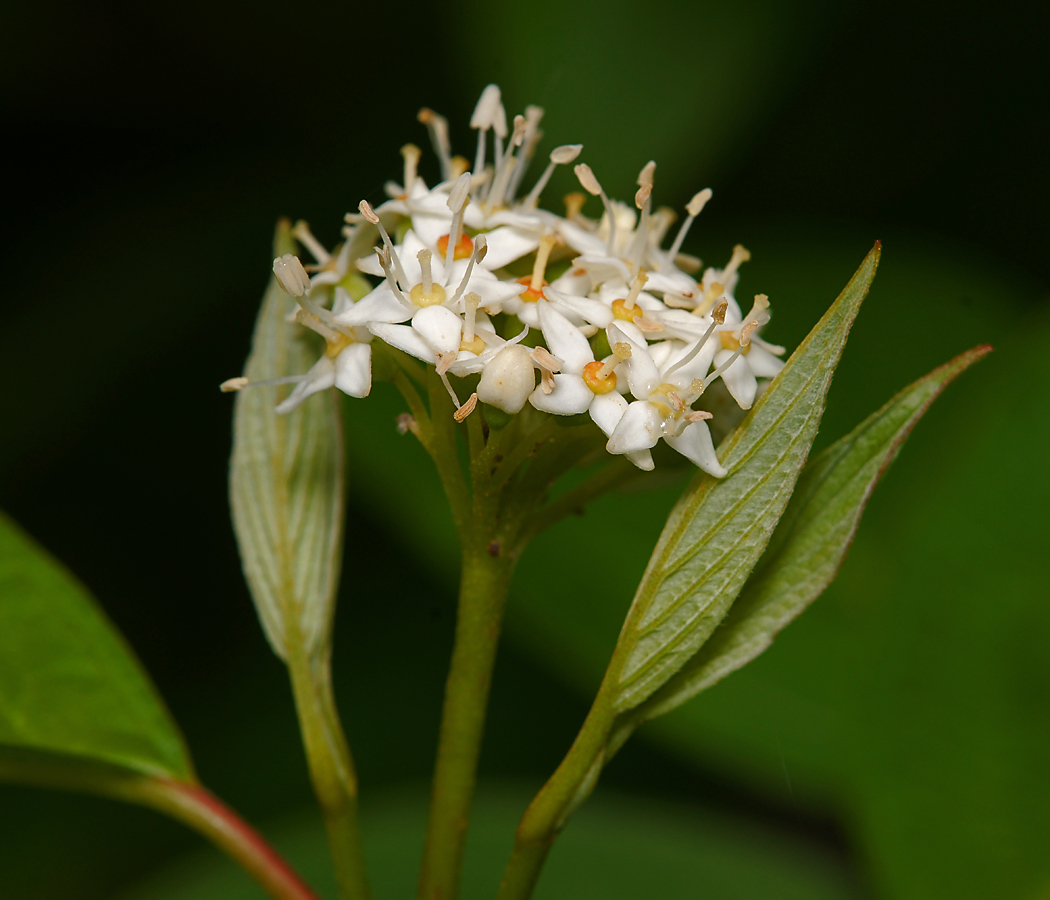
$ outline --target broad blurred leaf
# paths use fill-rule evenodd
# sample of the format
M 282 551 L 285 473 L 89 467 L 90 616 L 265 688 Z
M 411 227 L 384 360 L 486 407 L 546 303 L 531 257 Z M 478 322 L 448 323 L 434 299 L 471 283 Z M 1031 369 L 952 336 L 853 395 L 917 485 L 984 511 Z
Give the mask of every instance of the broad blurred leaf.
M 599 793 L 592 804 L 580 813 L 551 856 L 535 894 L 536 900 L 649 900 L 692 900 L 698 896 L 715 900 L 845 900 L 859 896 L 837 862 L 805 842 L 710 813 L 700 813 L 678 805 Z M 363 813 L 365 849 L 378 899 L 413 897 L 425 818 L 425 797 L 404 794 Z M 482 788 L 475 805 L 464 871 L 463 900 L 485 900 L 495 895 L 520 811 L 529 799 L 525 790 Z M 262 895 L 244 875 L 214 854 L 198 855 L 153 877 L 120 900 L 261 900 Z M 266 832 L 276 835 L 275 844 L 301 872 L 327 896 L 334 895 L 320 822 L 305 818 Z
M 71 764 L 95 763 L 149 775 L 168 775 L 184 779 L 192 777 L 192 766 L 180 733 L 136 658 L 84 589 L 58 564 L 5 517 L 0 514 L 0 758 L 5 776 L 18 778 L 20 759 L 32 763 L 37 752 L 53 763 L 69 757 Z
M 836 574 L 853 539 L 862 513 L 876 484 L 896 456 L 912 428 L 951 380 L 990 351 L 982 346 L 960 356 L 909 386 L 831 447 L 806 464 L 782 520 L 765 555 L 720 626 L 687 665 L 637 710 L 631 725 L 667 713 L 754 659 L 771 645 L 776 635 L 822 593 Z
M 322 647 L 330 634 L 341 559 L 344 506 L 343 446 L 338 401 L 332 390 L 309 398 L 290 414 L 278 415 L 273 410 L 288 389 L 262 385 L 239 391 L 234 410 L 234 439 L 230 470 L 230 502 L 245 575 L 269 641 L 278 655 L 285 656 L 286 623 L 294 616 L 309 651 Z M 317 360 L 320 351 L 311 345 L 305 328 L 288 320 L 298 304 L 271 278 L 256 324 L 251 351 L 243 374 L 252 382 L 305 373 Z M 279 224 L 273 252 L 277 257 L 295 250 L 287 223 Z
M 876 271 L 880 249 L 876 247 L 739 427 L 719 450 L 729 474 L 719 481 L 699 474 L 670 516 L 633 601 L 609 670 L 614 680 L 613 706 L 622 713 L 639 705 L 680 669 L 708 638 L 725 615 L 763 551 L 791 495 L 819 425 L 828 388 L 852 324 Z

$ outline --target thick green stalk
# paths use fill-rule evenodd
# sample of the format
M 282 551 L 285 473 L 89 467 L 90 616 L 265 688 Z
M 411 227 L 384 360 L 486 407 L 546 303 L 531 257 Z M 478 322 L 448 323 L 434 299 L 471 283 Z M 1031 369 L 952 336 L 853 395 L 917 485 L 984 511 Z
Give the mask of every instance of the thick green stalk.
M 512 559 L 482 538 L 464 547 L 458 614 L 453 654 L 447 682 L 419 889 L 420 900 L 453 900 L 458 892 L 465 839 L 473 795 L 489 691 L 506 597 L 513 566 Z
M 357 782 L 351 754 L 338 717 L 331 685 L 329 656 L 310 658 L 303 651 L 297 636 L 290 633 L 288 665 L 312 784 L 324 818 L 335 871 L 340 900 L 369 900 L 371 895 L 366 879 L 357 814 Z

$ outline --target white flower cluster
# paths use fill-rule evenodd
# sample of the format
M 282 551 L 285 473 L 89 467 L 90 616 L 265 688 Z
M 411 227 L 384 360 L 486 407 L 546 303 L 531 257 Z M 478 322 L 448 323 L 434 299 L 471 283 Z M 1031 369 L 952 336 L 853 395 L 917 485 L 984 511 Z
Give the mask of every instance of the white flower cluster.
M 582 215 L 586 194 L 569 194 L 563 216 L 538 208 L 538 199 L 556 166 L 575 163 L 582 145 L 562 145 L 550 152 L 548 165 L 527 195 L 518 192 L 541 137 L 541 108 L 531 107 L 508 124 L 499 89 L 492 84 L 484 90 L 469 124 L 479 132 L 474 164 L 451 154 L 447 121 L 429 109 L 421 111 L 441 167 L 441 182 L 430 188 L 417 173 L 420 149 L 405 145 L 403 184 L 387 183 L 388 200 L 374 209 L 363 200 L 356 214 L 347 214 L 342 247 L 331 255 L 300 222 L 293 231 L 316 261 L 306 267 L 292 254 L 273 262 L 280 285 L 300 302 L 296 320 L 320 334 L 328 344 L 324 355 L 303 377 L 277 411 L 287 414 L 312 394 L 333 386 L 354 397 L 365 397 L 371 389 L 371 342 L 376 338 L 435 367 L 456 404 L 457 422 L 471 414 L 479 402 L 515 415 L 528 403 L 544 413 L 565 416 L 587 413 L 608 438 L 607 449 L 648 470 L 653 466 L 650 450 L 662 439 L 709 474 L 723 476 L 706 422 L 712 414 L 692 407 L 719 377 L 733 398 L 744 410 L 753 404 L 760 379 L 773 377 L 782 367 L 783 348 L 766 343 L 756 334 L 769 318 L 767 297 L 758 295 L 746 316 L 734 297 L 739 267 L 750 255 L 739 245 L 724 269 L 706 268 L 698 280 L 700 262 L 679 252 L 690 226 L 711 196 L 709 188 L 697 193 L 686 207 L 687 216 L 667 250 L 661 247 L 676 215 L 669 209 L 652 209 L 654 162 L 642 168 L 633 205 L 610 200 L 588 165 L 579 163 L 574 170 L 585 192 L 600 198 L 604 213 L 595 221 Z M 481 376 L 469 399 L 461 404 L 449 377 Z M 243 387 L 243 379 L 233 379 L 229 388 Z M 363 275 L 382 279 L 374 287 Z M 493 157 L 487 162 L 490 131 Z

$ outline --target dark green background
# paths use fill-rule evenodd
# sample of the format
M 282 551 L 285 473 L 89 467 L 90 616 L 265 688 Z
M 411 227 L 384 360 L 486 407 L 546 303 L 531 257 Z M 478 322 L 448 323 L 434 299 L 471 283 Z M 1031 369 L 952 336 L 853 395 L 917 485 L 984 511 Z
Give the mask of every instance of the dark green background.
M 426 141 L 414 112 L 426 104 L 450 116 L 457 149 L 473 154 L 466 122 L 481 87 L 500 81 L 510 113 L 533 101 L 547 107 L 545 146 L 576 141 L 610 193 L 627 196 L 640 166 L 657 159 L 657 202 L 680 207 L 701 186 L 716 193 L 686 247 L 720 265 L 738 240 L 753 250 L 740 291 L 769 293 L 775 318 L 767 334 L 794 346 L 834 297 L 876 238 L 885 246 L 880 276 L 848 346 L 819 443 L 844 432 L 902 385 L 971 345 L 990 340 L 998 351 L 954 386 L 921 426 L 877 494 L 838 583 L 760 662 L 629 744 L 602 780 L 611 797 L 642 794 L 823 861 L 857 897 L 1037 899 L 1050 893 L 1050 624 L 1047 556 L 1050 437 L 1050 323 L 1047 319 L 1047 11 L 1019 4 L 979 7 L 749 0 L 732 4 L 471 3 L 424 7 L 243 5 L 6 4 L 0 11 L 4 178 L 0 504 L 85 581 L 141 655 L 185 730 L 204 781 L 259 823 L 302 809 L 310 801 L 283 671 L 264 643 L 240 575 L 225 500 L 231 402 L 215 386 L 240 370 L 267 271 L 275 216 L 307 217 L 323 241 L 334 242 L 342 214 L 400 172 L 400 144 Z M 368 805 L 428 778 L 452 623 L 455 563 L 446 540 L 419 541 L 434 484 L 422 454 L 392 434 L 396 399 L 382 390 L 347 409 L 353 437 L 350 535 L 337 637 L 336 677 Z M 674 490 L 612 500 L 536 544 L 523 567 L 496 680 L 483 775 L 535 789 L 568 747 Z M 200 845 L 193 835 L 148 813 L 100 801 L 0 786 L 0 898 L 108 898 Z M 620 529 L 616 554 L 586 552 L 588 527 Z M 700 879 L 683 884 L 681 896 L 725 896 Z M 551 206 L 571 182 L 562 177 L 546 193 Z

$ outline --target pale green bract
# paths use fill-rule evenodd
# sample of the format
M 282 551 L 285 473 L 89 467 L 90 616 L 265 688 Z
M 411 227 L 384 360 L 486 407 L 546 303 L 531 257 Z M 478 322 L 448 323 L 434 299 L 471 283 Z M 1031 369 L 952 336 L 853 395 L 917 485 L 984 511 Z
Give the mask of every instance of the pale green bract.
M 738 429 L 721 448 L 720 458 L 730 473 L 722 481 L 699 475 L 673 510 L 654 551 L 624 624 L 607 678 L 613 709 L 622 714 L 640 705 L 681 669 L 717 628 L 761 556 L 789 500 L 817 432 L 831 378 L 860 305 L 876 272 L 880 249 L 876 246 L 824 317 L 802 343 Z
M 279 416 L 273 410 L 287 389 L 268 385 L 254 385 L 238 393 L 234 413 L 234 434 L 230 473 L 230 503 L 245 576 L 269 642 L 280 658 L 285 658 L 288 627 L 293 621 L 309 654 L 318 654 L 328 645 L 340 568 L 344 511 L 343 444 L 338 400 L 333 391 L 302 406 L 293 415 Z M 289 319 L 298 305 L 272 278 L 259 313 L 244 374 L 252 382 L 305 373 L 317 359 L 317 349 L 309 344 L 310 334 Z M 277 257 L 295 250 L 287 223 L 280 224 L 275 239 L 274 252 Z

